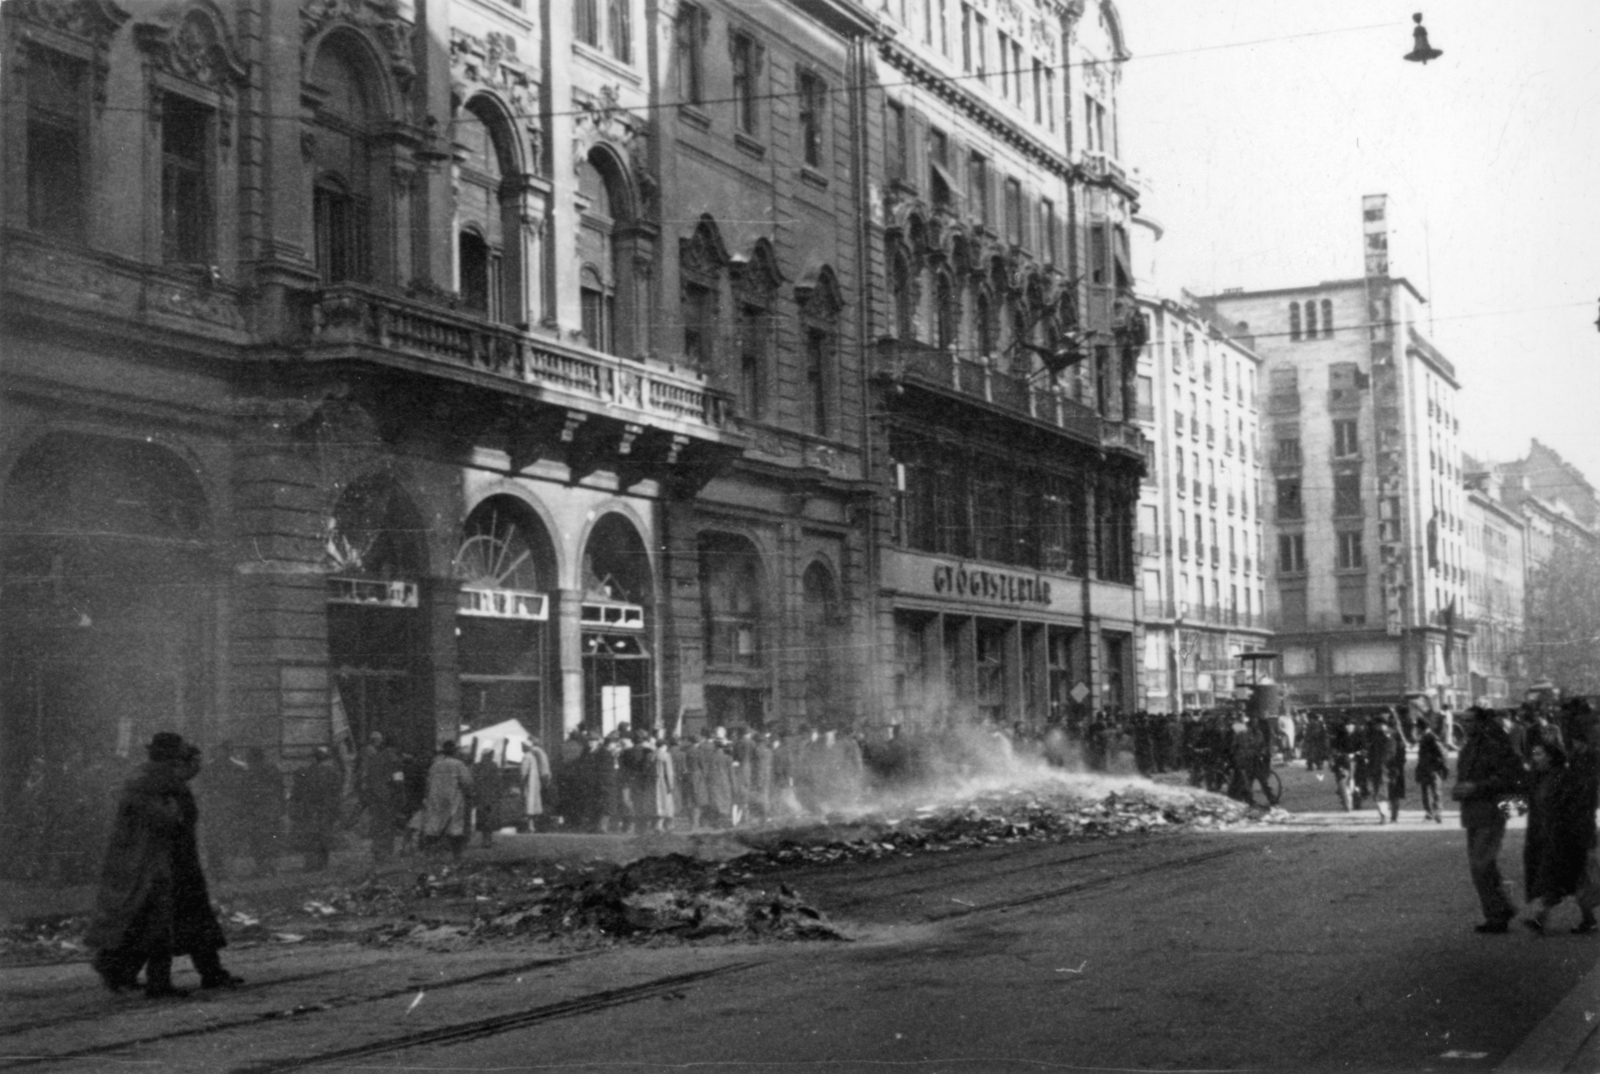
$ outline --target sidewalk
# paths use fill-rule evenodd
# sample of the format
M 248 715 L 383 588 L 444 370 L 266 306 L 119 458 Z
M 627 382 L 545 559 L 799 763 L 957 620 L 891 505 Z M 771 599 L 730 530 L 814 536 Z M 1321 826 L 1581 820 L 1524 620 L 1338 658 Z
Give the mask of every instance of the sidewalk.
M 1596 966 L 1573 989 L 1567 996 L 1496 1069 L 1496 1074 L 1589 1074 L 1600 1069 L 1600 966 Z
M 623 864 L 643 857 L 676 853 L 693 857 L 723 859 L 747 851 L 732 832 L 613 834 L 587 833 L 511 833 L 498 834 L 489 849 L 474 844 L 466 853 L 467 862 L 542 860 L 569 861 L 605 860 Z M 334 852 L 326 869 L 308 873 L 298 853 L 279 857 L 275 875 L 209 881 L 212 898 L 224 902 L 239 895 L 264 896 L 350 883 L 371 875 L 424 870 L 438 866 L 443 859 L 417 854 L 394 857 L 380 864 L 372 861 L 366 840 L 354 840 L 349 848 Z M 60 887 L 0 881 L 0 927 L 48 917 L 86 915 L 92 911 L 97 888 L 94 883 Z

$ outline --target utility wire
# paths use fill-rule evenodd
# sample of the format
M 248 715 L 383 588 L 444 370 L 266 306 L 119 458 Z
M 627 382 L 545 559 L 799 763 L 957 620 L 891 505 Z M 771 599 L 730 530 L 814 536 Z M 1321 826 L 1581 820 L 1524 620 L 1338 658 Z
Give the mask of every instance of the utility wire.
M 1159 59 L 1317 37 L 1400 27 L 1408 25 L 1399 21 L 1291 34 L 1131 56 L 1127 59 L 1090 59 L 1041 65 L 1039 71 L 1065 72 L 1075 68 L 1118 65 L 1141 60 Z M 620 108 L 624 112 L 662 110 L 682 107 L 697 108 L 799 99 L 810 91 L 797 90 L 699 99 L 644 102 Z M 895 89 L 924 86 L 929 81 L 954 84 L 979 80 L 987 87 L 992 79 L 998 79 L 1002 68 L 956 74 L 932 74 L 928 78 L 897 81 L 872 81 L 825 88 L 826 96 L 833 97 L 867 89 Z M 576 107 L 568 110 L 553 110 L 547 114 L 552 119 L 592 114 L 593 108 Z M 304 113 L 285 114 L 249 109 L 249 115 L 272 119 L 300 119 Z M 107 111 L 146 112 L 146 107 L 105 104 L 96 108 Z M 507 115 L 522 120 L 545 118 L 543 112 L 508 110 Z M 1012 69 L 1010 77 L 1019 82 L 1034 69 Z M 1007 97 L 997 97 L 1001 101 L 1021 107 L 1026 102 Z M 954 58 L 940 56 L 953 63 Z

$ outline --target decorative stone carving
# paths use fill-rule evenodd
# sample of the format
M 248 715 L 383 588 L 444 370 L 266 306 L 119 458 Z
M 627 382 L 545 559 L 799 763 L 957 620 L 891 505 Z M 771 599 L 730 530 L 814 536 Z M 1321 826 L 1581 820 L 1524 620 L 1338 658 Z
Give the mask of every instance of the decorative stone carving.
M 96 106 L 104 106 L 106 102 L 106 82 L 109 71 L 109 51 L 114 36 L 130 16 L 108 0 L 15 0 L 7 5 L 12 16 L 88 47 L 92 51 L 93 95 Z
M 529 174 L 542 174 L 543 167 L 542 86 L 517 56 L 515 38 L 493 31 L 481 38 L 453 28 L 450 49 L 453 108 L 459 108 L 476 93 L 486 91 L 497 95 L 511 112 L 514 120 L 528 132 Z
M 195 3 L 177 15 L 140 22 L 135 28 L 135 41 L 151 60 L 151 75 L 159 72 L 179 81 L 196 86 L 216 95 L 218 102 L 218 141 L 223 146 L 231 145 L 237 92 L 248 80 L 248 70 L 240 59 L 219 16 L 207 4 Z M 152 109 L 159 109 L 161 95 L 152 83 L 151 98 Z
M 390 69 L 403 95 L 417 75 L 412 56 L 412 36 L 415 28 L 402 18 L 398 0 L 306 0 L 301 9 L 303 49 L 318 35 L 335 23 L 343 23 L 362 31 L 380 45 L 389 58 Z
M 575 128 L 579 137 L 590 142 L 605 141 L 624 148 L 629 147 L 642 130 L 643 123 L 620 103 L 620 87 L 615 84 L 601 86 L 597 94 L 592 96 L 579 90 L 574 90 Z
M 176 284 L 152 282 L 146 290 L 145 301 L 147 308 L 155 311 L 194 319 L 236 330 L 244 330 L 245 321 L 233 296 Z
M 783 277 L 778 267 L 775 253 L 770 242 L 764 238 L 756 242 L 751 255 L 747 258 L 733 258 L 730 263 L 730 272 L 735 296 L 743 303 L 770 309 L 775 303 L 777 291 L 783 282 Z

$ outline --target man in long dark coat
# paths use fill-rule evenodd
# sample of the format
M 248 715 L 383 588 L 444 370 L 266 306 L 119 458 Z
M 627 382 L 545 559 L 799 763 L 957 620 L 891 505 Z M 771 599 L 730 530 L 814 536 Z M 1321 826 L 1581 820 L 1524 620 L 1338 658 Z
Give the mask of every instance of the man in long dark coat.
M 1468 738 L 1458 757 L 1456 782 L 1451 796 L 1460 803 L 1461 824 L 1466 831 L 1469 870 L 1485 919 L 1475 930 L 1488 934 L 1505 933 L 1515 910 L 1505 892 L 1498 857 L 1506 827 L 1506 817 L 1499 804 L 1501 798 L 1523 792 L 1524 772 L 1519 754 L 1493 712 L 1475 707 L 1469 710 Z
M 171 968 L 174 956 L 189 955 L 200 975 L 202 988 L 234 987 L 243 982 L 222 967 L 218 953 L 227 943 L 211 906 L 197 841 L 198 809 L 187 783 L 200 771 L 199 750 L 169 731 L 156 734 L 147 748 L 148 763 L 125 784 L 120 795 L 96 901 L 96 912 L 85 941 L 96 952 L 92 964 L 108 988 L 115 992 L 135 987 L 140 969 L 146 971 L 145 993 L 153 998 L 186 994 L 172 985 Z

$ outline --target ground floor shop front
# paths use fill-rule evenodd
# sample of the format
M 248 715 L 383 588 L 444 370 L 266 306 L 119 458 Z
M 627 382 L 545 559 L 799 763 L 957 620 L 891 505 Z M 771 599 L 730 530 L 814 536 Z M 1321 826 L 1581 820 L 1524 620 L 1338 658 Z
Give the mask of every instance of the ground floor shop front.
M 882 689 L 885 721 L 908 729 L 935 730 L 964 722 L 1041 730 L 1050 725 L 1083 727 L 1095 711 L 1130 712 L 1137 706 L 1132 588 L 1079 578 L 1019 571 L 900 550 L 883 552 L 881 614 L 892 637 L 892 657 Z

